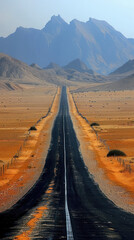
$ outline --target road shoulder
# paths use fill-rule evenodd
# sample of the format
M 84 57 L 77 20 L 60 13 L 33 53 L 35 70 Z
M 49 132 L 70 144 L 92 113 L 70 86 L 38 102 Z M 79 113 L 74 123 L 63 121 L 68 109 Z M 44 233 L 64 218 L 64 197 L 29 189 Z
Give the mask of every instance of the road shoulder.
M 6 170 L 5 174 L 1 177 L 0 196 L 0 212 L 4 211 L 11 207 L 29 191 L 38 179 L 43 169 L 48 151 L 50 145 L 51 135 L 53 124 L 58 112 L 61 90 L 59 87 L 49 114 L 36 125 L 37 131 L 31 131 L 30 135 L 24 148 L 14 164 Z
M 76 108 L 71 95 L 68 87 L 67 91 L 68 95 L 69 109 L 75 132 L 80 144 L 80 151 L 81 153 L 86 166 L 87 166 L 88 170 L 92 176 L 94 180 L 99 186 L 100 189 L 104 194 L 107 197 L 117 206 L 129 212 L 134 213 L 134 201 L 133 194 L 131 194 L 124 188 L 120 185 L 112 181 L 106 176 L 104 168 L 98 164 L 97 157 L 97 152 L 96 152 L 93 144 L 92 144 L 96 137 L 94 133 L 93 134 L 90 127 L 86 121 L 79 115 L 78 114 Z

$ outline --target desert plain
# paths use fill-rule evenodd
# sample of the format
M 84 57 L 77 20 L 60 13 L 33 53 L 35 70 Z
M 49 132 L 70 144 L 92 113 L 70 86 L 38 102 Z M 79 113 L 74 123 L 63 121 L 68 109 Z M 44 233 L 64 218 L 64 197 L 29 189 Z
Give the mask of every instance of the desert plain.
M 134 113 L 133 109 L 134 103 L 134 91 L 85 91 L 71 87 L 68 91 L 70 106 L 70 111 L 78 138 L 80 142 L 80 147 L 85 163 L 93 177 L 104 193 L 118 206 L 128 211 L 134 212 L 133 202 L 134 192 L 134 143 Z M 108 151 L 115 149 L 123 151 L 126 155 L 125 157 L 107 157 Z M 91 127 L 91 123 L 97 123 L 98 126 Z
M 1 89 L 0 100 L 0 168 L 1 172 L 0 177 L 0 210 L 2 211 L 11 206 L 27 192 L 30 188 L 37 180 L 40 175 L 45 162 L 46 155 L 49 147 L 51 136 L 51 130 L 58 108 L 59 103 L 60 89 L 54 85 L 37 86 L 27 85 L 20 85 L 17 90 L 10 91 L 6 89 Z M 36 126 L 36 131 L 28 131 L 32 126 Z
M 134 181 L 134 150 L 133 146 L 134 142 L 134 113 L 133 109 L 134 103 L 134 91 L 83 91 L 82 85 L 78 85 L 67 87 L 68 97 L 70 112 L 75 130 L 80 144 L 80 150 L 86 165 L 89 171 L 104 194 L 114 202 L 118 206 L 130 212 L 134 212 L 133 203 L 134 191 L 133 187 Z M 5 89 L 1 89 L 0 102 L 0 180 L 0 212 L 10 207 L 28 191 L 38 179 L 45 163 L 45 159 L 49 148 L 51 137 L 51 132 L 55 117 L 58 112 L 61 88 L 55 85 L 47 84 L 43 86 L 35 86 L 24 84 L 19 84 L 19 88 L 13 91 Z M 108 152 L 113 149 L 119 149 L 127 155 L 124 157 L 107 157 Z M 37 131 L 28 131 L 32 126 L 36 126 Z M 93 123 L 97 123 L 98 126 L 89 126 Z

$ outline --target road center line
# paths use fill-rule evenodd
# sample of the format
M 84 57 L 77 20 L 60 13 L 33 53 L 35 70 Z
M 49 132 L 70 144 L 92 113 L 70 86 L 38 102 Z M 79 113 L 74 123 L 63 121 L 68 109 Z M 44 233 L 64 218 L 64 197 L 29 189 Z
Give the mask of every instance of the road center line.
M 71 222 L 70 215 L 68 207 L 67 192 L 67 176 L 66 161 L 66 145 L 65 132 L 64 117 L 63 115 L 63 132 L 64 148 L 64 161 L 65 177 L 65 206 L 66 222 L 66 228 L 67 236 L 67 240 L 74 240 L 72 228 Z

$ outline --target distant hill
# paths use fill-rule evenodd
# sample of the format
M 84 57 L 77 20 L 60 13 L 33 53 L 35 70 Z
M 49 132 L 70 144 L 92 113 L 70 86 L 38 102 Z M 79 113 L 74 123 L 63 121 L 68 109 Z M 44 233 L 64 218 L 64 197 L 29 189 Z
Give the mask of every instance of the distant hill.
M 22 90 L 22 87 L 17 84 L 11 83 L 4 81 L 1 82 L 0 80 L 0 90 L 6 90 L 11 91 L 18 90 Z
M 120 67 L 110 74 L 111 75 L 121 75 L 125 76 L 126 74 L 126 76 L 134 74 L 134 60 L 130 60 L 124 64 Z
M 128 39 L 116 30 L 106 22 L 98 20 L 91 18 L 86 22 L 82 22 L 75 19 L 68 24 L 59 16 L 53 16 L 43 29 L 40 30 L 32 28 L 27 29 L 27 28 L 20 27 L 12 34 L 5 38 L 1 37 L 0 40 L 0 52 L 5 53 L 30 65 L 34 62 L 42 68 L 48 66 L 49 62 L 54 62 L 60 66 L 64 66 L 75 59 L 79 59 L 86 64 L 88 68 L 92 70 L 101 74 L 107 74 L 113 71 L 130 59 L 134 59 L 134 39 Z
M 111 88 L 109 89 L 118 90 L 134 90 L 134 74 L 133 74 L 129 76 L 124 78 L 124 79 L 119 80 L 115 82 L 112 84 L 111 83 Z
M 43 69 L 62 69 L 58 64 L 51 62 L 50 62 L 48 66 Z
M 113 83 L 108 84 L 107 83 L 105 87 L 107 88 L 105 89 L 112 90 L 117 90 L 115 91 L 120 90 L 134 90 L 134 74 L 130 75 Z
M 36 68 L 31 67 L 24 63 L 19 60 L 16 59 L 4 54 L 0 53 L 0 78 L 5 79 L 11 79 L 9 80 L 14 82 L 21 83 L 38 84 L 42 83 L 41 82 L 41 74 L 39 73 L 40 71 Z
M 38 67 L 38 65 L 34 63 L 30 65 L 32 67 L 39 70 L 41 69 L 39 65 Z
M 11 83 L 18 84 L 35 84 L 37 85 L 50 83 L 58 85 L 73 84 L 75 82 L 103 82 L 107 80 L 106 77 L 102 76 L 98 74 L 90 73 L 89 72 L 88 68 L 86 68 L 88 72 L 80 72 L 83 70 L 79 67 L 78 70 L 73 69 L 65 69 L 61 67 L 54 63 L 50 63 L 47 68 L 43 69 L 39 68 L 38 65 L 34 64 L 33 63 L 30 67 L 26 64 L 7 55 L 0 53 L 0 82 L 6 82 L 10 84 L 11 86 Z M 84 66 L 80 61 L 78 62 L 82 64 L 79 66 Z M 71 63 L 67 64 L 71 66 Z
M 130 90 L 134 90 L 134 74 L 133 74 L 129 76 L 114 82 L 108 83 L 104 83 L 91 87 L 84 89 L 86 88 L 80 88 L 82 89 L 78 91 L 84 92 L 89 91 L 119 91 Z
M 84 62 L 83 63 L 80 59 L 76 59 L 72 61 L 64 67 L 65 70 L 72 69 L 73 69 L 80 72 L 87 72 L 91 74 L 94 74 L 94 71 L 88 68 Z
M 53 70 L 56 74 L 57 75 L 63 77 L 68 80 L 74 82 L 94 82 L 107 81 L 107 78 L 96 73 L 92 70 L 87 67 L 80 59 L 75 59 L 67 64 L 66 66 L 62 67 L 61 67 L 55 63 L 51 63 L 44 69 Z
M 10 83 L 24 84 L 22 83 L 31 84 L 44 84 L 47 82 L 53 83 L 54 78 L 55 80 L 55 85 L 56 83 L 56 79 L 58 84 L 57 76 L 53 73 L 45 71 L 39 68 L 38 65 L 34 64 L 33 64 L 30 66 L 19 60 L 16 60 L 16 59 L 2 53 L 0 53 L 0 79 L 5 80 L 9 80 L 9 84 Z
M 25 71 L 27 67 L 26 68 L 26 64 L 20 63 L 21 62 L 8 56 L 3 54 L 0 54 L 0 75 L 1 77 L 12 78 L 12 77 L 15 78 L 20 78 L 24 76 L 25 75 Z

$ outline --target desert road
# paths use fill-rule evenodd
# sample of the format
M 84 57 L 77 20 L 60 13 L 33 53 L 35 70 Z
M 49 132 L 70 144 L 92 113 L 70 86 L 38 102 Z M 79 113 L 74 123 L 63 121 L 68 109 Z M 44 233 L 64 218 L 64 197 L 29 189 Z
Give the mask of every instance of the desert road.
M 134 239 L 134 215 L 125 212 L 115 206 L 111 201 L 107 199 L 99 189 L 98 185 L 94 181 L 91 175 L 88 171 L 85 165 L 79 150 L 79 144 L 74 131 L 72 122 L 70 117 L 67 99 L 66 88 L 63 86 L 61 97 L 59 112 L 55 120 L 52 132 L 52 137 L 50 147 L 42 174 L 38 181 L 30 191 L 15 205 L 7 211 L 0 214 L 0 239 L 8 240 L 13 239 L 28 240 L 32 239 L 43 240 L 56 240 L 65 239 L 70 240 L 111 239 L 123 239 L 130 240 Z

